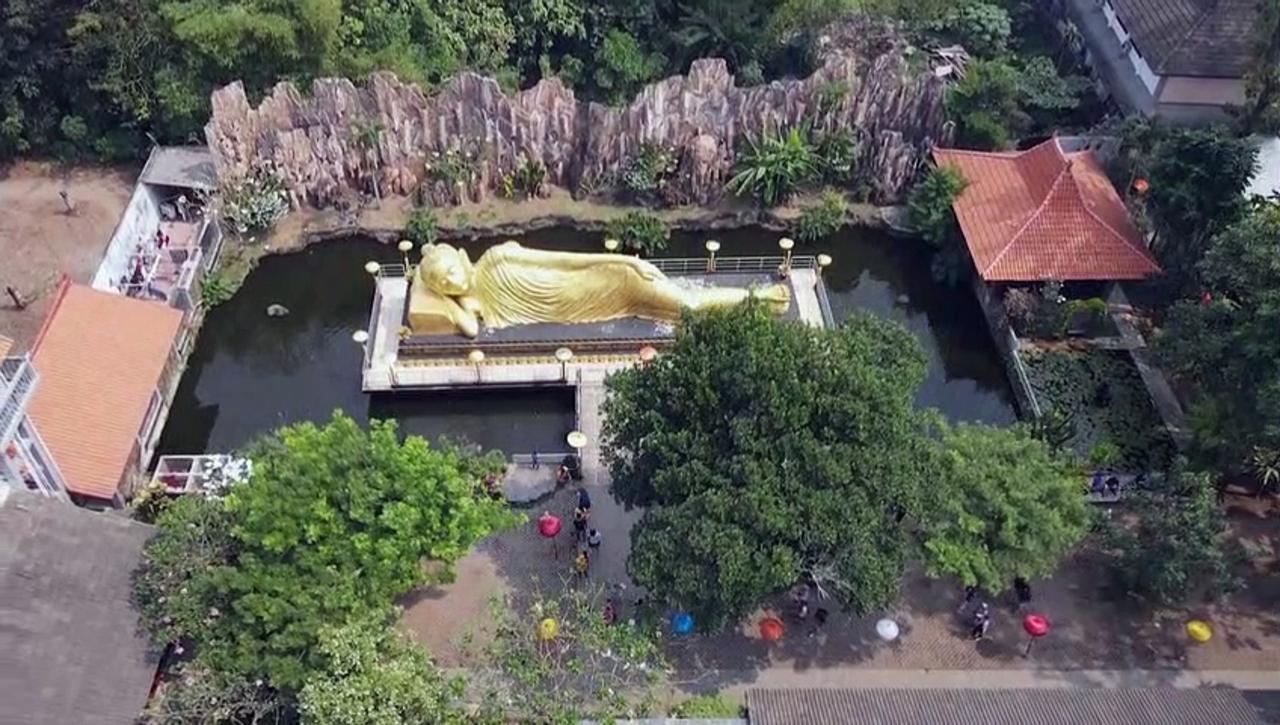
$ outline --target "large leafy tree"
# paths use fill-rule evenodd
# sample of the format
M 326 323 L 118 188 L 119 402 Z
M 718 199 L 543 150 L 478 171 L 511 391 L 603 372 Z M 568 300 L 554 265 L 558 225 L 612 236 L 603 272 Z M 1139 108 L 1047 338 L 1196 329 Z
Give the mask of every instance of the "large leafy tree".
M 263 678 L 277 688 L 293 692 L 326 661 L 317 646 L 323 626 L 383 608 L 415 586 L 450 576 L 450 566 L 479 538 L 514 521 L 512 513 L 483 494 L 481 480 L 498 462 L 451 448 L 432 448 L 418 436 L 400 440 L 394 422 L 374 422 L 367 432 L 342 414 L 323 426 L 307 423 L 288 426 L 252 446 L 248 453 L 254 464 L 251 480 L 231 487 L 225 499 L 175 506 L 159 517 L 160 535 L 147 547 L 136 593 L 157 641 L 193 640 L 202 664 L 214 672 Z M 184 542 L 196 545 L 186 557 L 178 547 Z M 437 563 L 424 569 L 423 560 Z
M 609 382 L 603 445 L 616 492 L 626 503 L 651 507 L 634 530 L 629 572 L 658 599 L 689 609 L 703 626 L 713 628 L 745 613 L 763 598 L 810 575 L 857 612 L 887 605 L 895 596 L 911 544 L 899 521 L 918 510 L 921 485 L 936 478 L 932 441 L 925 435 L 926 421 L 911 402 L 924 375 L 924 357 L 914 338 L 899 325 L 860 314 L 831 331 L 776 320 L 764 308 L 749 306 L 691 315 L 683 322 L 672 350 L 650 364 L 618 373 Z
M 1215 488 L 1208 475 L 1180 476 L 1167 491 L 1139 493 L 1131 500 L 1127 515 L 1113 518 L 1104 530 L 1104 539 L 1113 556 L 1112 570 L 1117 582 L 1128 594 L 1155 606 L 1172 606 L 1184 603 L 1196 595 L 1212 598 L 1231 591 L 1239 585 L 1236 568 L 1243 558 L 1238 543 L 1230 540 Z
M 929 490 L 931 500 L 922 516 L 920 527 L 926 565 L 931 575 L 953 575 L 967 585 L 976 585 L 994 593 L 1004 591 L 1016 577 L 1036 578 L 1052 574 L 1061 559 L 1081 541 L 1088 529 L 1089 515 L 1079 467 L 1021 428 L 998 428 L 976 425 L 963 425 L 943 432 L 942 475 Z
M 1199 270 L 1209 297 L 1175 304 L 1157 338 L 1157 351 L 1168 369 L 1187 386 L 1191 399 L 1190 414 L 1194 435 L 1193 462 L 1227 472 L 1242 470 L 1258 450 L 1280 450 L 1280 323 L 1280 208 L 1267 202 L 1214 237 Z
M 323 669 L 311 675 L 299 694 L 299 710 L 305 723 L 316 725 L 432 725 L 464 721 L 463 713 L 456 703 L 464 688 L 462 679 L 448 679 L 436 668 L 423 648 L 405 639 L 404 635 L 389 627 L 384 618 L 375 614 L 359 618 L 344 625 L 328 625 L 320 631 L 318 650 L 326 663 Z
M 1174 288 L 1183 291 L 1193 291 L 1197 281 L 1197 266 L 1204 254 L 1211 236 L 1238 219 L 1245 210 L 1243 191 L 1254 173 L 1257 151 L 1247 140 L 1234 137 L 1222 129 L 1176 129 L 1161 134 L 1144 166 L 1150 182 L 1148 205 L 1156 225 L 1157 237 L 1154 248 Z

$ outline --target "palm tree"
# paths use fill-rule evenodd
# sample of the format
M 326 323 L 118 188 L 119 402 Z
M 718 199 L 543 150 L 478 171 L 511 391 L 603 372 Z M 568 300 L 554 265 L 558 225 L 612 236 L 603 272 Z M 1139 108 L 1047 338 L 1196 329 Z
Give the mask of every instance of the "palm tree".
M 377 208 L 380 208 L 381 200 L 378 178 L 380 170 L 380 144 L 384 128 L 381 124 L 374 122 L 356 122 L 352 127 L 352 137 L 354 144 L 361 150 L 362 161 L 368 164 L 371 168 L 370 178 Z

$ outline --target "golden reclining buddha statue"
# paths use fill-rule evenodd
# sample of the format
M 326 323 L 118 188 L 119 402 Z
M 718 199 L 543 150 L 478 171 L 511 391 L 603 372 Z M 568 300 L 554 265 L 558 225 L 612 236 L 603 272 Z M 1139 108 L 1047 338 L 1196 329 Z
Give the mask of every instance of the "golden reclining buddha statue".
M 752 297 L 765 301 L 780 316 L 790 305 L 790 289 L 782 283 L 756 289 L 702 286 L 669 279 L 654 264 L 625 254 L 560 252 L 527 248 L 510 240 L 486 250 L 473 265 L 465 251 L 446 244 L 429 244 L 422 247 L 422 259 L 411 282 L 408 325 L 413 334 L 458 334 L 475 338 L 483 327 L 494 329 L 534 323 L 591 323 L 630 317 L 676 322 L 685 308 L 695 310 L 736 305 Z

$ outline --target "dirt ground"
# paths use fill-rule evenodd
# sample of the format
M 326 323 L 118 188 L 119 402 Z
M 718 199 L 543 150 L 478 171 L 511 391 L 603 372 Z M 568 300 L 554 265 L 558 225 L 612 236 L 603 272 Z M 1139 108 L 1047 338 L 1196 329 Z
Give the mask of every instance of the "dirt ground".
M 129 199 L 137 170 L 94 167 L 67 167 L 35 162 L 19 162 L 0 169 L 0 268 L 0 335 L 14 338 L 16 352 L 28 349 L 47 313 L 52 292 L 63 272 L 79 283 L 90 281 Z M 25 309 L 18 311 L 4 289 L 11 285 L 28 304 Z M 68 214 L 58 193 L 66 190 L 74 211 Z

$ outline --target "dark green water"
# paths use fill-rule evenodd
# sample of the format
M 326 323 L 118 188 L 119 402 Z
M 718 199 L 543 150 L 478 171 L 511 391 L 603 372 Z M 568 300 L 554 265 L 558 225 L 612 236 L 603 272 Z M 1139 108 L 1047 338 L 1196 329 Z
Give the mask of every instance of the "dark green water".
M 313 246 L 297 254 L 266 258 L 232 300 L 210 311 L 178 391 L 159 447 L 162 454 L 228 451 L 283 423 L 325 419 L 337 408 L 357 419 L 396 417 L 404 430 L 432 438 L 449 434 L 510 452 L 559 449 L 573 422 L 573 398 L 567 391 L 554 389 L 367 395 L 360 391 L 360 348 L 349 339 L 352 331 L 366 327 L 372 299 L 372 279 L 361 269 L 367 260 L 399 261 L 395 250 L 363 238 Z M 937 408 L 950 419 L 1006 424 L 1015 419 L 1012 394 L 976 303 L 968 289 L 950 290 L 938 286 L 930 279 L 928 254 L 916 243 L 853 228 L 802 253 L 828 252 L 836 260 L 827 273 L 831 304 L 837 319 L 858 308 L 901 322 L 918 337 L 929 360 L 928 374 L 918 399 L 921 405 Z M 722 232 L 674 234 L 668 256 L 703 256 L 702 243 L 712 237 L 722 242 L 721 256 L 777 255 L 777 233 L 754 228 Z M 533 232 L 522 239 L 528 245 L 571 250 L 599 250 L 601 235 L 568 229 Z M 282 318 L 267 318 L 265 308 L 272 303 L 284 304 L 292 313 Z M 474 258 L 499 238 L 464 243 Z

